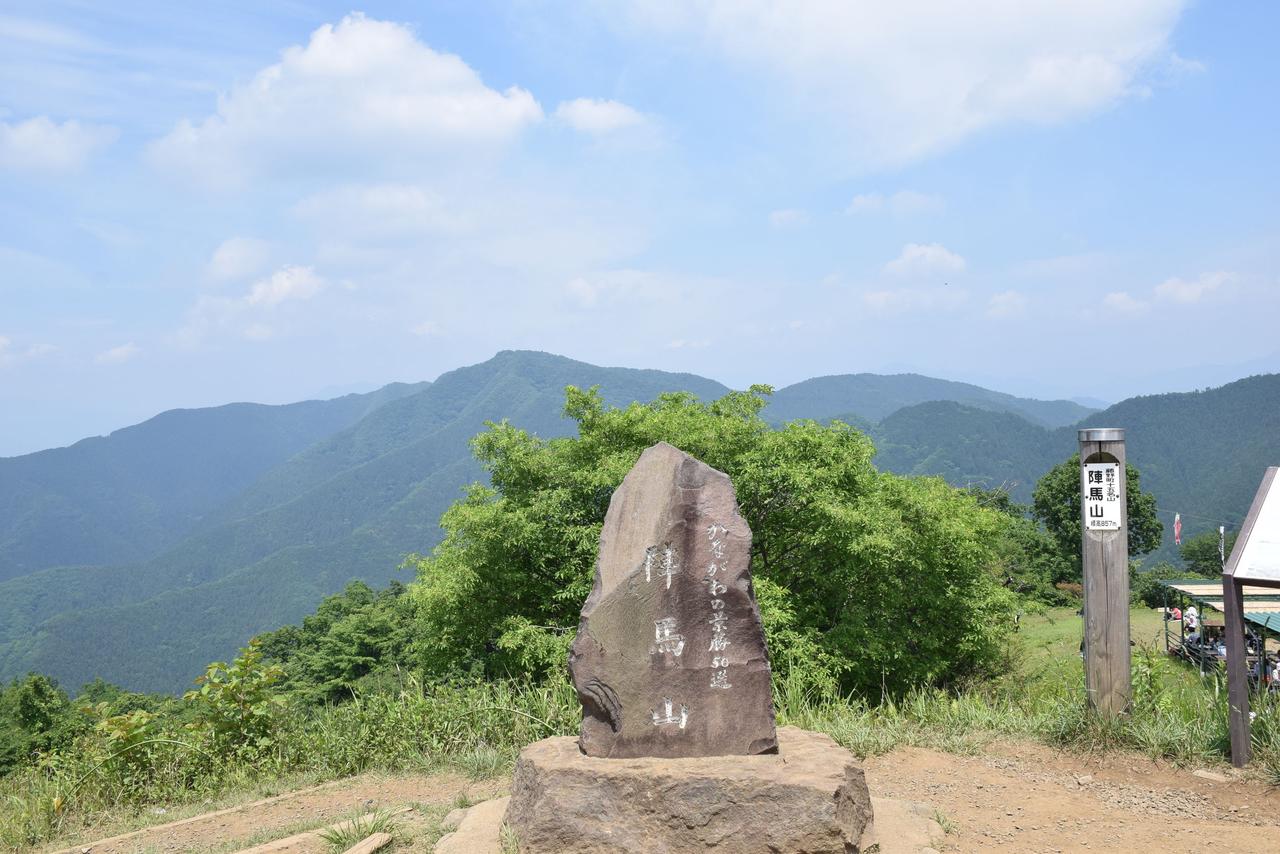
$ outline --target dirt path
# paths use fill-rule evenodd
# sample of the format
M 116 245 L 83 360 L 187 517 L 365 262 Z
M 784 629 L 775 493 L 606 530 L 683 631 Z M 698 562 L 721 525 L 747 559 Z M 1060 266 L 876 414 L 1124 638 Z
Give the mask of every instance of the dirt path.
M 993 743 L 982 756 L 959 756 L 921 749 L 900 749 L 865 762 L 868 782 L 875 796 L 926 802 L 936 808 L 948 830 L 946 850 L 965 852 L 1204 852 L 1280 852 L 1280 790 L 1237 777 L 1218 783 L 1138 756 L 1109 754 L 1092 757 L 1064 754 L 1039 745 L 1016 742 Z M 456 776 L 364 776 L 205 816 L 175 826 L 147 829 L 123 841 L 92 845 L 91 854 L 123 854 L 127 852 L 226 851 L 328 824 L 356 813 L 425 803 L 439 815 L 461 795 L 475 802 L 491 797 L 508 785 L 505 779 L 475 783 Z M 425 835 L 398 843 L 396 851 L 431 851 Z
M 865 762 L 868 783 L 875 795 L 931 803 L 945 818 L 948 850 L 970 852 L 1205 852 L 1280 852 L 1280 790 L 1240 779 L 1217 782 L 1137 756 L 1110 754 L 1094 757 L 1066 755 L 1038 745 L 1007 743 L 992 745 L 983 756 L 964 757 L 917 749 L 901 749 Z
M 142 830 L 117 841 L 97 842 L 66 847 L 66 851 L 79 852 L 91 844 L 91 854 L 139 854 L 143 852 L 230 851 L 311 828 L 324 827 L 356 814 L 417 804 L 447 808 L 461 795 L 473 802 L 493 797 L 507 781 L 472 782 L 457 775 L 389 776 L 371 774 L 196 817 L 173 824 Z

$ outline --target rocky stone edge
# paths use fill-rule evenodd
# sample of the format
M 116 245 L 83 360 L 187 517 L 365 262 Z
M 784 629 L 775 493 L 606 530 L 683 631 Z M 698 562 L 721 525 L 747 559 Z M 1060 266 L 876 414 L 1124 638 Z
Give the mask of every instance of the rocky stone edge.
M 871 797 L 874 814 L 873 822 L 866 827 L 859 841 L 859 851 L 865 854 L 937 854 L 945 843 L 945 832 L 935 818 L 936 811 L 927 804 L 905 800 Z M 436 843 L 435 854 L 502 854 L 501 832 L 510 797 L 503 797 L 462 809 L 455 809 L 442 821 L 442 826 L 451 831 Z

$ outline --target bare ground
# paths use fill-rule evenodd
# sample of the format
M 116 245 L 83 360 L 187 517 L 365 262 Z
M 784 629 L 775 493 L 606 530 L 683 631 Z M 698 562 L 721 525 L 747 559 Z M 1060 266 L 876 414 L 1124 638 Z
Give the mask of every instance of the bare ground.
M 1139 756 L 1113 753 L 1091 756 L 1065 754 L 1040 745 L 1005 741 L 988 746 L 982 756 L 959 756 L 920 749 L 899 749 L 864 763 L 869 785 L 875 795 L 931 803 L 942 817 L 948 850 L 971 852 L 1207 852 L 1280 852 L 1280 790 L 1222 768 L 1212 772 L 1229 777 L 1225 783 L 1201 778 L 1188 769 L 1180 769 Z
M 947 832 L 945 849 L 964 852 L 1204 852 L 1280 852 L 1280 790 L 1218 767 L 1213 772 L 1229 776 L 1226 782 L 1198 778 L 1188 769 L 1179 769 L 1138 756 L 1113 753 L 1091 756 L 1068 754 L 1025 742 L 996 742 L 981 755 L 961 756 L 907 747 L 867 761 L 864 766 L 873 795 L 931 803 Z M 125 839 L 98 844 L 83 842 L 66 850 L 78 852 L 88 846 L 93 854 L 122 854 L 126 852 L 229 851 L 335 822 L 357 813 L 417 804 L 419 809 L 401 819 L 399 838 L 392 851 L 429 851 L 438 831 L 438 818 L 461 797 L 473 802 L 497 795 L 508 785 L 505 779 L 476 783 L 454 775 L 406 776 L 367 775 L 139 832 Z M 305 850 L 325 851 L 319 843 Z

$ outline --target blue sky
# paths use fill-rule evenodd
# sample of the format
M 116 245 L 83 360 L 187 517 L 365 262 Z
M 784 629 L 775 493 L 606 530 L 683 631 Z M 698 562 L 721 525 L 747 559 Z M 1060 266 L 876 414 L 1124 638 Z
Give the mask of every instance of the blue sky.
M 18 454 L 109 431 L 169 408 L 246 400 L 281 402 L 433 376 L 509 348 L 545 349 L 596 363 L 693 371 L 738 386 L 835 373 L 916 371 L 1034 396 L 1108 398 L 1213 384 L 1280 366 L 1274 326 L 1280 304 L 1279 68 L 1272 45 L 1280 14 L 1271 3 L 1092 2 L 858 3 L 822 1 L 524 2 L 193 4 L 0 3 L 0 455 Z

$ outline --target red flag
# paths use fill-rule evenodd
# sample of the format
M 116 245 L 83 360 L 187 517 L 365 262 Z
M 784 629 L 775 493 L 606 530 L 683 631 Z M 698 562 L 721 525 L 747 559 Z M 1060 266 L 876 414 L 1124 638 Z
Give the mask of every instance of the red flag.
M 1179 513 L 1175 513 L 1174 526 L 1174 537 L 1175 545 L 1181 545 L 1181 539 L 1182 525 L 1180 515 Z

